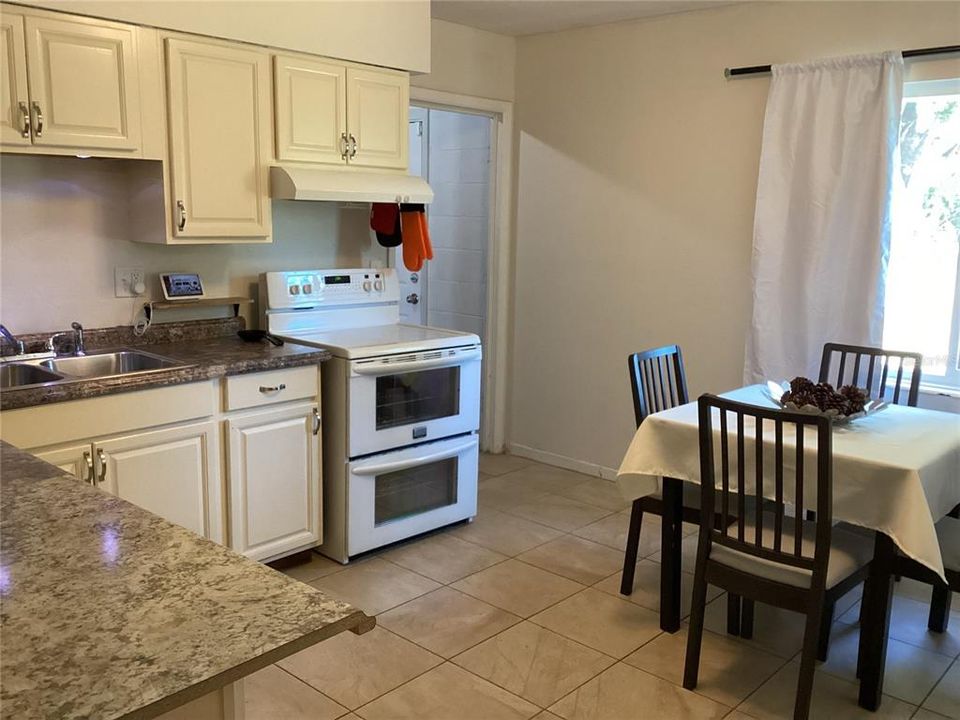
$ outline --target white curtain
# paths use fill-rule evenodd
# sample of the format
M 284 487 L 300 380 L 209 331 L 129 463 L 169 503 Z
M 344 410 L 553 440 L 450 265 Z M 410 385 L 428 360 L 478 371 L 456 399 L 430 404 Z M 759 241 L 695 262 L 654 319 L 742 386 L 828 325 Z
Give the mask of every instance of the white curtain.
M 798 375 L 816 378 L 824 341 L 874 345 L 881 341 L 883 321 L 883 282 L 889 250 L 891 191 L 903 86 L 903 59 L 898 51 L 773 67 L 764 123 L 753 240 L 753 317 L 747 340 L 744 379 L 748 383 L 788 379 Z

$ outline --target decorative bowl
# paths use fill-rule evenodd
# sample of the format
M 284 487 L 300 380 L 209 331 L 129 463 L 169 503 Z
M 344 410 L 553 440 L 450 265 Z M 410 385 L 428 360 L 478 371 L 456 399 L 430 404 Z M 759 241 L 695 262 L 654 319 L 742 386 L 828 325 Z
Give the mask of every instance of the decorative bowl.
M 780 399 L 790 388 L 789 382 L 780 382 L 768 381 L 766 385 L 766 392 L 777 406 L 792 411 L 815 415 L 819 415 L 831 418 L 835 424 L 844 424 L 879 411 L 886 407 L 887 403 L 881 400 L 869 400 L 866 404 L 863 411 L 846 415 L 842 414 L 836 409 L 822 410 L 814 405 L 799 406 L 792 402 L 783 403 Z

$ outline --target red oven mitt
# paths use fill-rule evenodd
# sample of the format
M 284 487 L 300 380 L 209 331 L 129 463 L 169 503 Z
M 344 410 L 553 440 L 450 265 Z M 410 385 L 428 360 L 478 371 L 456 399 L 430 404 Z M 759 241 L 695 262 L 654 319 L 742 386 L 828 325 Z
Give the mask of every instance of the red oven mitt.
M 378 243 L 384 247 L 396 247 L 400 245 L 402 240 L 400 224 L 399 205 L 395 203 L 372 203 L 370 226 L 376 233 Z
M 411 205 L 402 205 L 400 209 L 403 249 L 403 258 L 405 267 L 412 272 L 417 272 L 421 270 L 426 256 L 424 249 L 423 232 L 423 226 L 421 222 L 422 213 L 415 210 L 407 210 Z

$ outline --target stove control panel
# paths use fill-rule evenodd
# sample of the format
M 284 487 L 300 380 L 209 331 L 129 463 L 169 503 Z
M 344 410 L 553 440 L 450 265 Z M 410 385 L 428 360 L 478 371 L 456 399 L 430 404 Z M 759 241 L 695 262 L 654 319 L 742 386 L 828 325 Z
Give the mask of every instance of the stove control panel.
M 274 309 L 369 303 L 399 302 L 399 287 L 395 269 L 363 269 L 346 269 L 270 272 L 263 274 L 262 281 L 266 286 L 267 305 Z

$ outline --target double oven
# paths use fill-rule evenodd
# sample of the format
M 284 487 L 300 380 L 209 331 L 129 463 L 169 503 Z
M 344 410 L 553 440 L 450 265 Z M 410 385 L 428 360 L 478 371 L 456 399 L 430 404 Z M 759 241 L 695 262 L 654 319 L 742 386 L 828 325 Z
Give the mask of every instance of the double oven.
M 324 473 L 322 553 L 341 562 L 373 549 L 475 516 L 477 508 L 482 349 L 479 338 L 472 334 L 398 323 L 398 290 L 392 271 L 380 271 L 372 278 L 384 281 L 382 292 L 364 290 L 370 271 L 315 272 L 310 279 L 311 290 L 323 284 L 324 274 L 355 277 L 356 290 L 345 292 L 339 289 L 317 298 L 312 324 L 301 311 L 287 319 L 301 327 L 284 327 L 283 316 L 275 311 L 266 318 L 271 331 L 293 341 L 327 348 L 334 357 L 321 365 Z M 351 303 L 354 296 L 364 299 L 365 303 Z

